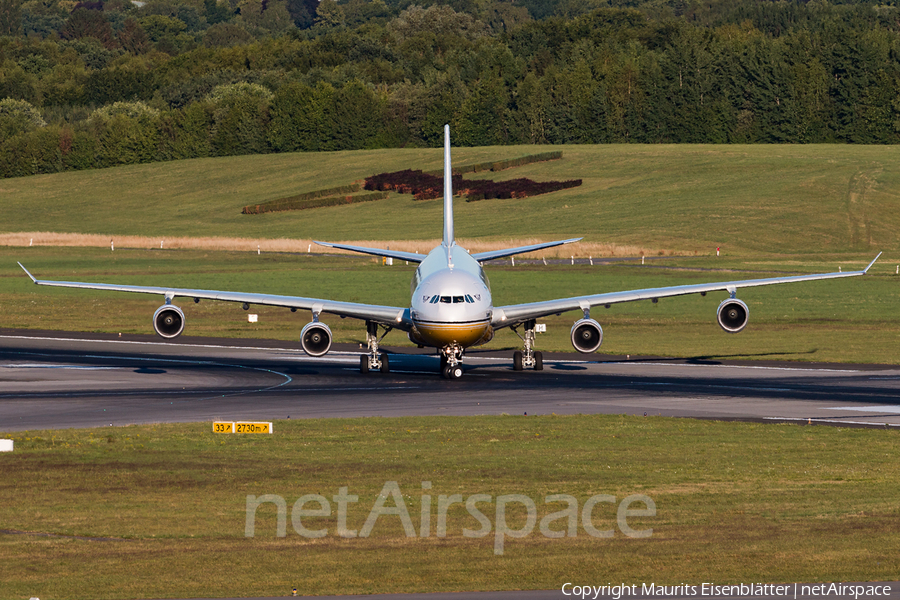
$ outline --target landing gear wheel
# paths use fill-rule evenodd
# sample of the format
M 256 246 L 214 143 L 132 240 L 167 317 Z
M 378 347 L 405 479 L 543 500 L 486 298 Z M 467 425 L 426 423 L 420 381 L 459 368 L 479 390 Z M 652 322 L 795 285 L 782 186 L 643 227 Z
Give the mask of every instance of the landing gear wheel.
M 515 351 L 513 355 L 513 367 L 514 371 L 523 371 L 523 353 L 520 351 Z
M 381 373 L 389 373 L 389 365 L 388 356 L 385 352 L 380 355 L 381 366 L 380 369 Z
M 458 364 L 448 368 L 448 375 L 450 379 L 458 379 L 462 376 L 463 372 L 462 366 Z
M 444 365 L 441 371 L 442 378 L 449 379 L 451 378 L 449 365 Z
M 534 358 L 534 371 L 543 371 L 543 365 L 542 354 L 540 351 L 536 351 L 533 356 Z
M 360 355 L 360 372 L 364 374 L 369 373 L 369 359 L 368 355 Z

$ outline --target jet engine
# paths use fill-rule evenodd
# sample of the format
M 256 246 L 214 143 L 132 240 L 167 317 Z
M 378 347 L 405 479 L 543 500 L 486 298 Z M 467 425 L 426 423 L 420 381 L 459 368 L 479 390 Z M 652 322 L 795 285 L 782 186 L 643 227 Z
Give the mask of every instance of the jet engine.
M 721 303 L 717 311 L 717 321 L 724 331 L 731 333 L 737 333 L 744 329 L 748 322 L 749 310 L 745 303 L 735 298 L 730 298 Z
M 417 329 L 416 329 L 414 325 L 408 333 L 408 338 L 412 343 L 416 344 L 420 347 L 424 347 L 427 342 L 422 338 Z
M 594 319 L 584 318 L 575 322 L 571 330 L 571 341 L 575 349 L 582 353 L 593 353 L 601 346 L 603 334 L 601 326 Z
M 178 307 L 170 304 L 166 304 L 158 308 L 155 312 L 153 318 L 153 325 L 154 329 L 159 336 L 167 339 L 171 339 L 180 335 L 183 331 L 185 323 L 185 319 L 183 311 Z
M 317 321 L 313 321 L 304 326 L 301 332 L 301 344 L 304 351 L 310 356 L 317 357 L 324 355 L 329 351 L 332 341 L 332 334 L 329 327 L 323 323 Z

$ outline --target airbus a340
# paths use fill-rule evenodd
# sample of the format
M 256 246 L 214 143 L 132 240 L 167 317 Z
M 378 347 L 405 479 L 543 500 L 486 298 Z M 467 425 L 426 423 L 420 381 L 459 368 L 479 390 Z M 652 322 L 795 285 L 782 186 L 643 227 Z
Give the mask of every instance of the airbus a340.
M 390 330 L 397 329 L 407 332 L 410 340 L 418 345 L 437 348 L 441 357 L 441 373 L 445 378 L 454 379 L 463 376 L 462 362 L 466 348 L 488 343 L 499 328 L 510 327 L 522 338 L 524 349 L 513 354 L 513 369 L 543 369 L 542 353 L 534 349 L 536 319 L 569 311 L 582 311 L 571 330 L 570 339 L 575 349 L 582 353 L 592 353 L 600 347 L 603 335 L 600 324 L 589 316 L 591 308 L 626 302 L 721 291 L 729 294 L 717 309 L 717 322 L 726 332 L 738 333 L 747 325 L 749 313 L 747 305 L 735 296 L 739 288 L 865 275 L 880 254 L 864 270 L 856 271 L 676 286 L 604 293 L 537 302 L 500 306 L 493 306 L 489 284 L 481 264 L 486 261 L 576 242 L 578 238 L 472 254 L 455 243 L 454 234 L 449 126 L 445 126 L 444 163 L 444 222 L 442 243 L 425 255 L 399 251 L 317 242 L 324 246 L 418 263 L 412 284 L 410 307 L 384 306 L 291 296 L 176 288 L 39 280 L 19 263 L 35 284 L 43 285 L 163 295 L 165 301 L 153 314 L 153 327 L 161 337 L 169 339 L 179 336 L 186 326 L 184 312 L 172 302 L 177 297 L 237 302 L 247 307 L 252 304 L 311 310 L 313 320 L 301 330 L 301 346 L 308 355 L 316 357 L 325 355 L 332 345 L 332 332 L 318 317 L 324 313 L 365 320 L 368 351 L 360 357 L 360 370 L 365 373 L 371 370 L 389 371 L 388 355 L 379 351 L 379 343 Z

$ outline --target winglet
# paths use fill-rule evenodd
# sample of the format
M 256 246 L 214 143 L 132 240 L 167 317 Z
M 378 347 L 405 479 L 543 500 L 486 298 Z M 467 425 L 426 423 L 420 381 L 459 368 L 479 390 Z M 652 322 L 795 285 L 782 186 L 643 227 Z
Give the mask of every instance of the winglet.
M 37 284 L 37 280 L 20 262 L 16 262 L 25 272 L 31 279 L 33 283 Z
M 868 271 L 875 263 L 882 254 L 884 252 L 879 252 L 879 253 L 863 271 L 863 274 L 867 273 Z
M 449 248 L 454 242 L 453 208 L 452 203 L 452 175 L 450 145 L 450 129 L 448 123 L 444 129 L 444 218 L 443 245 Z

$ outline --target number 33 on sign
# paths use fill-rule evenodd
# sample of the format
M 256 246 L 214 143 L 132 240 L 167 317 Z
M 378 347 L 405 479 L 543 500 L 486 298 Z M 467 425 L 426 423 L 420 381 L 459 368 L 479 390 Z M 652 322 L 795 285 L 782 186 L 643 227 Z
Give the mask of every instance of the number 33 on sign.
M 273 434 L 273 427 L 271 422 L 213 422 L 213 433 L 258 433 Z

